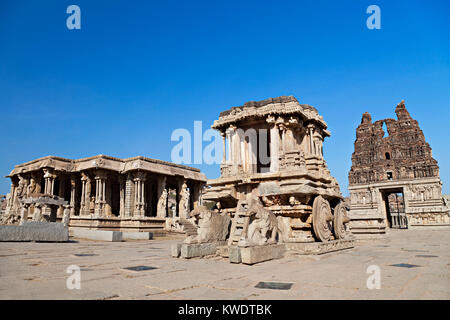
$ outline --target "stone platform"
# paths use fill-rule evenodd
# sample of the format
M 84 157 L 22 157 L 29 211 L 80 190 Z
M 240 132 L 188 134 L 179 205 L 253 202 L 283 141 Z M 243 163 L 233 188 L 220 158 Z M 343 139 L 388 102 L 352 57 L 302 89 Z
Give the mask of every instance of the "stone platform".
M 319 255 L 327 253 L 353 248 L 354 246 L 354 240 L 333 240 L 335 241 L 323 242 L 297 243 L 285 243 L 286 249 L 293 252 L 297 254 L 306 255 Z
M 40 242 L 67 242 L 69 239 L 69 235 L 68 228 L 61 223 L 51 222 L 36 222 L 26 222 L 22 225 L 6 225 L 0 226 L 0 242 L 27 242 L 31 241 Z

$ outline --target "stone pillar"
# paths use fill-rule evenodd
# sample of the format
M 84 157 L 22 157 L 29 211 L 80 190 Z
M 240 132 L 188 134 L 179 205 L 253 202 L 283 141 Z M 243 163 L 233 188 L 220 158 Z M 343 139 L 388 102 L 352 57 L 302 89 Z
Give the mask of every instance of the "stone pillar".
M 82 191 L 81 195 L 80 212 L 80 216 L 83 215 L 89 215 L 90 195 L 90 179 L 89 177 L 86 173 L 82 172 L 81 173 Z
M 194 181 L 191 185 L 191 194 L 193 206 L 194 207 L 190 209 L 192 210 L 195 209 L 199 206 L 200 190 L 200 184 L 195 182 Z
M 66 182 L 67 182 L 65 178 L 60 178 L 59 188 L 58 193 L 58 197 L 63 199 L 66 200 L 68 199 L 64 199 L 65 190 L 66 186 Z M 57 210 L 57 216 L 58 218 L 62 218 L 64 209 L 62 206 L 59 206 Z
M 309 140 L 310 148 L 309 146 L 310 155 L 315 155 L 315 151 L 313 139 L 314 129 L 314 125 L 310 124 L 307 128 L 308 130 Z
M 43 220 L 43 218 L 41 210 L 41 205 L 40 203 L 36 203 L 34 206 L 33 219 L 33 221 L 37 221 L 39 222 Z
M 231 136 L 232 138 L 232 133 L 230 129 L 227 129 L 226 132 L 226 138 L 228 142 L 228 154 L 227 163 L 230 164 L 232 163 L 232 143 Z
M 23 225 L 28 219 L 28 213 L 29 205 L 27 204 L 22 204 L 20 214 L 20 220 L 19 225 Z
M 270 172 L 278 172 L 279 168 L 279 150 L 280 146 L 279 135 L 279 130 L 278 128 L 274 123 L 270 129 L 270 141 L 271 139 L 270 148 L 270 159 L 271 163 L 270 164 Z
M 119 175 L 119 179 L 120 197 L 120 202 L 119 217 L 123 217 L 125 214 L 125 200 L 126 186 L 125 188 L 126 177 L 123 175 Z
M 76 189 L 77 183 L 76 177 L 72 175 L 70 179 L 70 184 L 71 188 L 70 195 L 70 216 L 74 216 L 76 211 L 75 206 L 76 208 Z
M 125 209 L 124 214 L 126 217 L 130 217 L 133 215 L 134 207 L 134 198 L 135 188 L 132 174 L 128 173 L 126 178 L 125 187 Z
M 240 161 L 240 139 L 236 126 L 231 125 L 229 128 L 231 136 L 231 144 L 230 142 L 231 148 L 231 160 L 233 168 L 233 173 L 237 174 L 238 170 L 238 165 L 241 164 Z
M 94 212 L 97 217 L 101 217 L 105 215 L 105 214 L 106 192 L 105 187 L 106 181 L 106 173 L 102 170 L 98 170 L 97 169 L 95 178 L 96 184 L 95 208 Z
M 56 176 L 53 174 L 51 169 L 43 169 L 44 173 L 45 185 L 44 190 L 44 194 L 50 195 L 54 195 L 54 180 Z
M 166 187 L 166 176 L 158 176 L 157 181 L 157 197 L 158 201 L 157 206 L 157 217 L 160 218 L 165 218 L 167 214 L 167 199 L 168 195 Z
M 135 203 L 133 216 L 140 217 L 144 217 L 145 213 L 145 192 L 144 188 L 145 188 L 146 173 L 142 171 L 138 171 L 134 173 L 134 178 L 133 180 L 135 184 Z
M 189 192 L 187 188 L 187 184 L 185 179 L 181 177 L 178 181 L 177 194 L 177 209 L 178 217 L 186 219 L 189 218 Z
M 223 165 L 226 164 L 226 134 L 225 132 L 221 132 L 222 139 L 223 143 L 223 147 L 222 150 L 223 154 L 222 163 Z
M 70 205 L 64 205 L 63 214 L 62 222 L 65 227 L 67 227 L 69 226 L 70 216 L 70 209 L 71 211 Z

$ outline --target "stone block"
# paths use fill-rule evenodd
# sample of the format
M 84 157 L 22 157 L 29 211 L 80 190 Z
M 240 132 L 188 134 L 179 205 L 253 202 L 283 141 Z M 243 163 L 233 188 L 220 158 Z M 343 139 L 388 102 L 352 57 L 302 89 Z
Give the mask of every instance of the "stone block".
M 285 244 L 274 244 L 272 245 L 266 245 L 250 247 L 240 248 L 240 252 L 241 258 L 242 263 L 251 265 L 257 263 L 270 260 L 283 258 L 286 251 Z
M 354 240 L 333 240 L 335 241 L 322 242 L 300 243 L 286 243 L 286 249 L 290 250 L 298 254 L 307 255 L 318 255 L 342 250 L 349 249 L 354 247 Z
M 44 242 L 67 242 L 69 239 L 69 233 L 68 228 L 61 223 L 49 222 L 25 222 L 24 224 L 19 226 L 13 225 L 8 225 L 0 226 L 0 241 L 5 242 L 11 241 L 12 242 L 16 241 L 21 242 L 31 241 Z
M 217 255 L 222 256 L 220 257 L 228 258 L 229 256 L 229 250 L 228 246 L 219 246 L 217 249 Z
M 241 253 L 240 249 L 242 248 L 235 246 L 230 246 L 228 250 L 229 254 L 229 259 L 230 263 L 241 263 Z
M 122 232 L 122 240 L 149 240 L 153 239 L 153 233 L 149 232 Z
M 93 230 L 81 228 L 70 228 L 70 235 L 75 238 L 87 239 L 92 240 L 107 241 L 114 242 L 118 242 L 122 241 L 122 232 L 118 231 L 97 230 Z
M 198 244 L 189 244 L 183 243 L 181 246 L 180 254 L 182 258 L 187 258 L 201 257 L 216 254 L 217 250 L 218 247 L 226 244 L 226 241 L 217 241 L 215 242 L 204 243 Z
M 182 244 L 180 243 L 176 243 L 178 244 L 172 244 L 171 249 L 171 253 L 172 257 L 178 258 L 180 256 L 181 252 L 181 248 Z

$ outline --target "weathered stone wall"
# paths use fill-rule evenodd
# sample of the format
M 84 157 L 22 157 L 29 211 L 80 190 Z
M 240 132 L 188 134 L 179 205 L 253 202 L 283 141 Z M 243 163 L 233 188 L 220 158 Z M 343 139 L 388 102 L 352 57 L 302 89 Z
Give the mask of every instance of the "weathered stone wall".
M 396 108 L 397 120 L 391 119 L 380 120 L 373 123 L 369 113 L 364 113 L 361 122 L 356 131 L 355 151 L 352 156 L 352 167 L 349 173 L 350 204 L 351 210 L 349 216 L 351 220 L 350 225 L 352 232 L 358 235 L 378 235 L 384 233 L 388 224 L 388 214 L 396 208 L 389 204 L 389 192 L 398 192 L 403 194 L 401 199 L 402 209 L 407 218 L 407 227 L 425 225 L 450 225 L 450 217 L 449 210 L 444 204 L 444 200 L 442 196 L 442 183 L 439 177 L 439 169 L 437 161 L 432 157 L 432 151 L 430 146 L 426 141 L 417 121 L 411 117 L 403 101 Z M 386 124 L 387 132 L 383 131 L 383 124 Z
M 432 151 L 430 145 L 425 141 L 425 137 L 416 120 L 412 119 L 405 106 L 403 100 L 396 108 L 396 112 L 398 120 L 390 119 L 380 120 L 373 123 L 369 113 L 365 113 L 362 118 L 362 122 L 357 129 L 357 138 L 355 142 L 355 150 L 352 156 L 352 167 L 349 174 L 349 181 L 350 185 L 383 181 L 432 177 L 439 177 L 439 170 L 437 162 L 432 156 Z M 383 130 L 383 124 L 386 124 L 388 133 Z

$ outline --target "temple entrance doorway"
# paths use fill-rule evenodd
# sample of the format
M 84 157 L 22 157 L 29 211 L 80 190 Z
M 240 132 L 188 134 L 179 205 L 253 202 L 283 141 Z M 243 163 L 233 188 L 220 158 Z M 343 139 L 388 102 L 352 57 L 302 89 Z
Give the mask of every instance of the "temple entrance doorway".
M 384 204 L 385 209 L 386 213 L 387 226 L 393 229 L 408 229 L 408 224 L 407 217 L 405 212 L 405 208 L 403 188 L 398 188 L 396 189 L 380 190 Z

